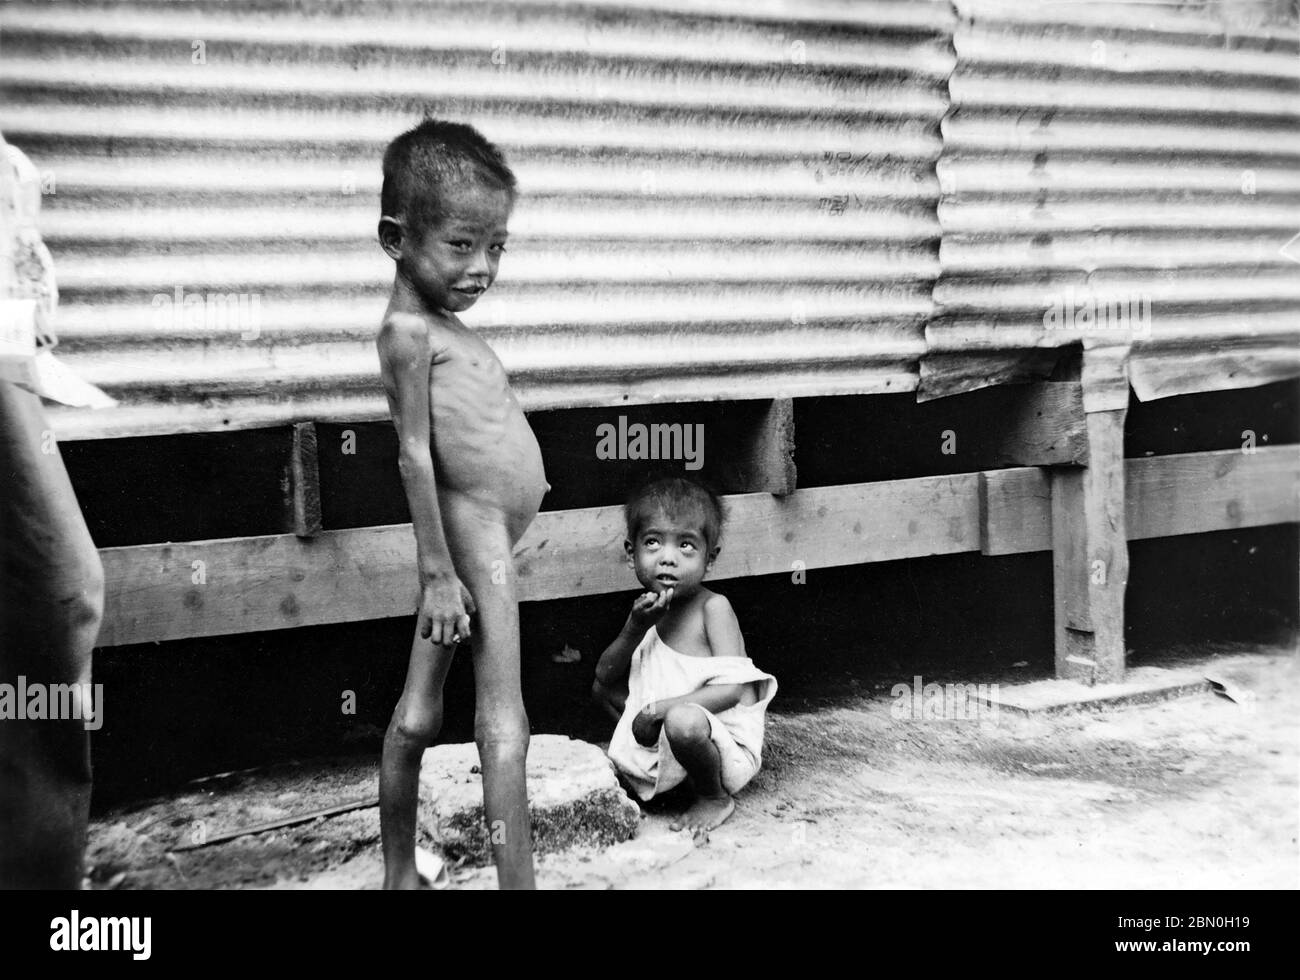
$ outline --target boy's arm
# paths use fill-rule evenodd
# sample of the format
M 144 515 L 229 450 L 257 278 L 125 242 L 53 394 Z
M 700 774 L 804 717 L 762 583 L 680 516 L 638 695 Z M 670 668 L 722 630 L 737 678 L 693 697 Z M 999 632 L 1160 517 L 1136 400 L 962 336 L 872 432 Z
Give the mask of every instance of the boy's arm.
M 469 614 L 475 610 L 473 600 L 458 579 L 448 549 L 439 506 L 430 440 L 431 418 L 429 385 L 431 356 L 427 325 L 421 317 L 394 314 L 385 320 L 378 339 L 382 380 L 387 394 L 399 442 L 399 468 L 408 503 L 417 545 L 417 566 L 420 585 L 419 636 L 447 646 L 470 635 Z

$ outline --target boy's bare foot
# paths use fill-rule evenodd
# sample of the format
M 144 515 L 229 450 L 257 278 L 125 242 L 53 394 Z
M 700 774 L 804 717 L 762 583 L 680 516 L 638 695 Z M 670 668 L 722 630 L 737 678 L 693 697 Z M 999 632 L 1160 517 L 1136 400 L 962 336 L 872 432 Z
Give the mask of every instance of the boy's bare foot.
M 719 826 L 731 816 L 735 809 L 734 799 L 729 795 L 718 797 L 699 797 L 689 809 L 669 825 L 671 830 L 691 830 L 692 832 L 709 831 Z

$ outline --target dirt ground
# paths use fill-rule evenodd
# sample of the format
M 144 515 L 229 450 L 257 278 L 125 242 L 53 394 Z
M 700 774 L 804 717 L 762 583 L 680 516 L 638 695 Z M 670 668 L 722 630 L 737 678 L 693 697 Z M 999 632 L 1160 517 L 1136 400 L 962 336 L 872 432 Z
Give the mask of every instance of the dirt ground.
M 1294 647 L 1217 646 L 1209 657 L 1204 645 L 1187 655 L 1200 670 L 1226 676 L 1254 697 L 1241 704 L 1209 693 L 1164 702 L 1033 720 L 1001 712 L 996 721 L 897 720 L 888 684 L 832 704 L 770 714 L 763 772 L 740 795 L 736 816 L 701 842 L 667 829 L 674 800 L 652 807 L 635 839 L 603 850 L 581 849 L 538 856 L 538 879 L 543 888 L 1296 888 L 1300 883 L 1300 663 Z M 376 808 L 198 849 L 169 853 L 176 845 L 280 816 L 374 796 L 377 759 L 366 758 L 277 767 L 198 782 L 183 794 L 115 810 L 93 821 L 88 859 L 94 888 L 377 888 L 381 877 Z M 454 868 L 449 889 L 494 888 L 492 869 Z

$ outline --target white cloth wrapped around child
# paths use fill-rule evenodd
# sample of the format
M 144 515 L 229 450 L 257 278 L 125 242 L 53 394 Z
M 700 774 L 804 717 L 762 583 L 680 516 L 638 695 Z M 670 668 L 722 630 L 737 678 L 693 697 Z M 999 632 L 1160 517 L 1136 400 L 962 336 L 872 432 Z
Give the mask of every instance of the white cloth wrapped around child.
M 732 795 L 749 782 L 760 769 L 766 709 L 778 689 L 775 677 L 757 668 L 750 658 L 737 656 L 703 657 L 685 655 L 666 645 L 651 626 L 631 658 L 626 707 L 615 729 L 607 754 L 643 801 L 679 785 L 688 775 L 673 754 L 663 729 L 655 746 L 647 747 L 638 743 L 632 733 L 633 722 L 639 712 L 650 703 L 688 694 L 703 686 L 754 683 L 759 700 L 749 705 L 739 704 L 716 714 L 696 705 L 709 719 L 712 740 L 720 752 L 723 788 Z

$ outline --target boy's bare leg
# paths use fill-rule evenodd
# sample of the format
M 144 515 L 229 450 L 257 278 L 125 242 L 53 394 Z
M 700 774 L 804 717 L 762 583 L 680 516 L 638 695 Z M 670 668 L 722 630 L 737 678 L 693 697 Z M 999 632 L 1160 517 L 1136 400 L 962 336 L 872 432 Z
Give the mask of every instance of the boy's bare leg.
M 710 722 L 703 710 L 693 705 L 683 704 L 670 708 L 664 719 L 664 731 L 674 756 L 690 776 L 698 799 L 683 815 L 669 825 L 671 829 L 710 830 L 722 824 L 734 812 L 735 802 L 723 787 L 721 779 L 721 756 L 711 737 Z
M 535 888 L 530 816 L 526 783 L 526 759 L 529 740 L 529 727 L 521 693 L 520 626 L 510 526 L 505 515 L 489 506 L 451 493 L 442 498 L 444 524 L 457 573 L 472 595 L 477 608 L 474 624 L 473 660 L 476 697 L 475 734 L 483 777 L 485 816 L 501 889 Z
M 380 775 L 380 803 L 381 835 L 385 869 L 384 888 L 389 889 L 416 889 L 420 885 L 415 863 L 415 834 L 418 799 L 418 775 L 423 752 L 437 737 L 443 721 L 443 686 L 453 658 L 454 648 L 440 645 L 420 637 L 417 627 L 412 647 L 404 689 L 385 736 Z

